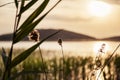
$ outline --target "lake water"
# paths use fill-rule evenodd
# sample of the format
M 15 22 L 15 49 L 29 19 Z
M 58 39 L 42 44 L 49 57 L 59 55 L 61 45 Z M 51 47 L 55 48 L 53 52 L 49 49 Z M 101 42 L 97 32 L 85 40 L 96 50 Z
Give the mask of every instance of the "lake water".
M 119 42 L 102 41 L 73 41 L 75 42 L 71 41 L 64 41 L 63 44 L 63 48 L 64 52 L 66 52 L 71 53 L 68 55 L 74 55 L 78 56 L 76 55 L 87 56 L 94 56 L 100 48 L 103 43 L 104 43 L 106 44 L 105 49 L 106 47 L 106 52 L 111 53 L 112 53 L 117 46 L 118 46 Z M 59 44 L 57 42 L 53 41 L 47 41 L 45 42 L 40 45 L 42 49 L 49 50 L 53 50 L 57 51 L 62 49 L 61 48 Z M 27 41 L 28 42 L 20 42 L 14 45 L 14 48 L 17 48 L 15 49 L 20 48 L 18 49 L 24 48 L 26 49 L 35 44 L 35 42 L 31 42 Z M 1 41 L 0 44 L 0 48 L 4 47 L 5 48 L 9 48 L 11 46 L 11 42 L 7 42 Z M 120 53 L 120 48 L 119 48 L 116 53 Z

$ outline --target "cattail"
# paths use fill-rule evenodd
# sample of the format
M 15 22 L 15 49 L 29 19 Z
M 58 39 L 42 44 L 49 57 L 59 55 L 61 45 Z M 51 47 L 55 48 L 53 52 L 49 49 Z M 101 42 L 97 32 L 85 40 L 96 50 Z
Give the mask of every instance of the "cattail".
M 40 35 L 40 34 L 38 30 L 33 30 L 31 33 L 30 32 L 28 37 L 30 39 L 28 40 L 39 41 Z
M 58 44 L 61 45 L 62 45 L 62 39 L 58 39 Z
M 38 30 L 33 30 L 31 33 L 30 32 L 28 37 L 30 41 L 31 40 L 36 41 L 34 42 L 40 41 L 40 34 Z M 39 47 L 39 51 L 41 59 L 43 66 L 42 64 L 42 68 L 44 72 L 46 80 L 47 80 L 47 74 L 45 70 L 45 67 L 43 58 L 40 46 Z
M 61 51 L 63 58 L 63 80 L 64 80 L 65 76 L 64 75 L 65 70 L 64 72 L 64 67 L 65 59 L 63 49 L 62 43 L 62 39 L 58 39 L 58 43 L 61 47 Z

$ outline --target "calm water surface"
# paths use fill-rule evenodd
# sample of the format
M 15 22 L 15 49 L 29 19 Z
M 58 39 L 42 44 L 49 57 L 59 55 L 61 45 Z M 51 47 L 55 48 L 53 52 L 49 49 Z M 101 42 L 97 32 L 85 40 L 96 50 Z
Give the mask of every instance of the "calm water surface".
M 102 41 L 75 41 L 77 42 L 73 41 L 75 42 L 71 41 L 64 41 L 63 44 L 63 48 L 64 52 L 69 52 L 71 56 L 72 55 L 77 55 L 88 56 L 92 55 L 91 56 L 95 55 L 103 43 L 107 44 L 106 45 L 105 47 L 107 52 L 112 53 L 114 49 L 118 46 L 119 42 Z M 49 50 L 53 50 L 58 51 L 56 50 L 61 50 L 61 48 L 57 42 L 53 41 L 47 41 L 45 42 L 40 45 L 42 49 Z M 15 49 L 20 48 L 18 49 L 24 48 L 26 49 L 35 44 L 37 43 L 33 42 L 30 42 L 26 41 L 28 42 L 20 42 L 14 45 L 14 48 L 17 48 Z M 11 46 L 11 42 L 6 42 L 2 41 L 1 43 L 0 41 L 0 48 L 4 47 L 5 48 L 9 48 Z M 117 51 L 117 53 L 120 53 L 120 47 Z

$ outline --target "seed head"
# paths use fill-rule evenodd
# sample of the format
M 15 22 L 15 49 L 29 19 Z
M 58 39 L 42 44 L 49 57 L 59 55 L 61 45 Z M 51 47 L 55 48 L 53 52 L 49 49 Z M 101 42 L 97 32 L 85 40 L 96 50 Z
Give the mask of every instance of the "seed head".
M 61 45 L 62 45 L 62 39 L 58 39 L 58 44 Z
M 38 30 L 33 30 L 31 33 L 30 32 L 28 37 L 30 39 L 28 40 L 39 41 L 40 36 L 40 32 L 39 34 Z
M 106 44 L 103 43 L 101 46 L 101 49 L 100 47 L 99 52 L 104 53 L 105 53 L 105 48 Z

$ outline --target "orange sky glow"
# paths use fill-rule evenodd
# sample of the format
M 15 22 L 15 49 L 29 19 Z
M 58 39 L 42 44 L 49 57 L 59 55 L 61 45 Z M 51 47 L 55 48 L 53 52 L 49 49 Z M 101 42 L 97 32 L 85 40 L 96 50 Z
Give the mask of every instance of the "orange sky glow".
M 93 5 L 91 9 L 90 7 L 91 2 L 100 1 L 102 1 L 103 0 L 63 0 L 58 6 L 54 8 L 36 28 L 39 29 L 63 29 L 73 31 L 79 33 L 86 34 L 97 38 L 101 38 L 115 36 L 120 36 L 120 6 L 119 2 L 113 3 L 112 4 L 112 0 L 110 0 L 110 2 L 107 1 L 109 0 L 105 0 L 103 1 L 106 5 L 107 3 L 110 7 L 109 12 L 105 13 L 104 14 L 105 10 L 101 9 L 101 12 L 99 9 L 100 6 L 96 6 L 99 8 L 95 8 L 94 7 Z M 0 7 L 0 35 L 12 32 L 13 30 L 14 21 L 15 13 L 15 8 L 14 4 L 9 4 L 9 5 L 2 7 Z M 41 2 L 42 1 L 38 1 L 38 3 L 33 7 L 29 10 L 23 14 L 23 19 L 22 17 L 21 23 L 25 20 L 30 13 L 35 10 L 35 9 Z M 46 10 L 44 11 L 46 11 L 58 0 L 51 0 Z M 0 5 L 5 4 L 3 3 L 14 1 L 12 0 L 8 0 L 6 1 L 0 1 Z M 93 4 L 96 5 L 94 4 L 98 5 L 97 3 Z M 102 7 L 105 8 L 105 6 Z M 102 6 L 101 3 L 100 5 Z M 100 16 L 103 15 L 105 16 Z M 96 9 L 96 11 L 94 10 Z M 92 9 L 92 13 L 91 11 Z

